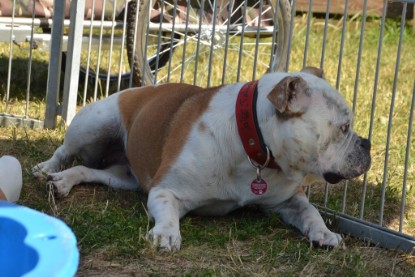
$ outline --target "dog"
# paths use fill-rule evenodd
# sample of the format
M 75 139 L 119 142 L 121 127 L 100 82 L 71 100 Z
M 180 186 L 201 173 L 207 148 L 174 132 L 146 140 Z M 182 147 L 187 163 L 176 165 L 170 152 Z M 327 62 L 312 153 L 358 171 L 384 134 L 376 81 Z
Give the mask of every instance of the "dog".
M 202 215 L 224 215 L 238 208 L 248 205 L 256 205 L 266 212 L 278 212 L 285 222 L 297 228 L 311 241 L 320 246 L 337 247 L 342 240 L 341 236 L 328 229 L 318 211 L 308 200 L 302 188 L 316 181 L 334 183 L 359 176 L 368 170 L 371 162 L 370 151 L 370 141 L 359 136 L 352 131 L 353 115 L 339 92 L 327 83 L 322 70 L 309 67 L 299 72 L 268 73 L 257 81 L 206 88 L 184 84 L 164 84 L 128 89 L 86 106 L 77 114 L 68 128 L 63 142 L 50 159 L 35 166 L 32 171 L 35 176 L 44 179 L 58 197 L 66 197 L 74 185 L 91 182 L 105 184 L 116 189 L 141 189 L 148 193 L 148 211 L 155 224 L 148 234 L 154 246 L 161 250 L 174 251 L 180 249 L 182 240 L 179 225 L 180 219 L 189 212 Z M 75 157 L 80 158 L 84 164 L 61 171 L 62 166 L 71 162 Z

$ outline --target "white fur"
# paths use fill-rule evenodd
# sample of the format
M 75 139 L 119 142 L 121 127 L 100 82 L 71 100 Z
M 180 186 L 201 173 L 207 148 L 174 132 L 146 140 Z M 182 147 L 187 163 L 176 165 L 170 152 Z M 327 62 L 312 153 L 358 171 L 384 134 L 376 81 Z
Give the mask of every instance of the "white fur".
M 282 171 L 267 168 L 262 171 L 262 178 L 268 182 L 268 191 L 262 196 L 251 193 L 250 185 L 256 176 L 256 171 L 249 163 L 238 134 L 234 112 L 237 95 L 243 84 L 233 84 L 222 87 L 212 99 L 207 110 L 195 122 L 180 154 L 163 178 L 149 191 L 148 204 L 149 215 L 155 220 L 155 227 L 148 233 L 154 245 L 167 250 L 178 250 L 181 246 L 179 223 L 180 218 L 192 211 L 200 214 L 223 215 L 237 208 L 250 204 L 258 204 L 265 212 L 279 212 L 284 220 L 297 228 L 311 240 L 320 245 L 337 246 L 341 240 L 341 236 L 328 230 L 316 208 L 310 204 L 300 188 L 306 178 L 312 176 L 322 180 L 322 175 L 334 166 L 339 168 L 344 158 L 354 146 L 350 143 L 352 133 L 341 136 L 337 141 L 332 138 L 337 130 L 327 129 L 327 121 L 333 121 L 333 129 L 353 118 L 340 94 L 328 85 L 326 81 L 306 73 L 272 73 L 264 76 L 259 82 L 257 107 L 258 121 L 265 141 L 275 157 L 281 157 L 277 161 Z M 77 156 L 84 158 L 91 164 L 90 155 L 99 157 L 103 149 L 96 141 L 106 141 L 109 137 L 126 138 L 125 130 L 122 125 L 117 104 L 118 93 L 104 100 L 90 105 L 79 112 L 68 129 L 64 144 L 55 153 L 51 159 L 36 166 L 33 170 L 34 175 L 42 177 L 44 172 L 49 175 L 48 181 L 55 189 L 57 195 L 66 196 L 74 185 L 86 182 L 100 182 L 115 188 L 138 189 L 138 184 L 133 175 L 129 174 L 129 164 L 121 164 L 101 170 L 78 166 L 61 171 L 61 165 Z M 280 119 L 276 114 L 276 109 L 267 98 L 270 91 L 286 76 L 299 76 L 305 80 L 311 93 L 310 105 L 302 118 Z M 300 160 L 305 160 L 299 169 L 292 167 Z M 330 108 L 327 104 L 327 99 L 337 104 Z M 344 115 L 339 113 L 338 106 L 348 112 Z M 295 105 L 304 105 L 298 99 Z M 302 145 L 295 144 L 295 140 L 301 141 Z M 202 122 L 205 129 L 198 128 Z M 82 154 L 86 150 L 88 155 Z

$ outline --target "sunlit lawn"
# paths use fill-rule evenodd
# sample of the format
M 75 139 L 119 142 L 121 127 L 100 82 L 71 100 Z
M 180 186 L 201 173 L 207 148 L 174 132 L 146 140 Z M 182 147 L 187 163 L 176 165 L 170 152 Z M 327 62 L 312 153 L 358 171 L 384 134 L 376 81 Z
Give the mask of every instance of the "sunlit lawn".
M 37 163 L 46 159 L 62 141 L 65 128 L 61 127 L 55 130 L 39 130 L 0 128 L 0 155 L 11 154 L 18 157 L 24 167 L 24 187 L 20 203 L 62 218 L 77 234 L 81 256 L 81 272 L 85 275 L 96 270 L 102 274 L 134 273 L 192 275 L 298 275 L 332 275 L 336 274 L 352 276 L 385 275 L 408 276 L 415 274 L 413 257 L 399 252 L 383 250 L 351 238 L 346 238 L 347 248 L 330 251 L 311 248 L 301 235 L 275 217 L 259 217 L 255 209 L 242 210 L 224 218 L 202 218 L 190 216 L 182 221 L 183 250 L 178 254 L 170 255 L 156 253 L 149 248 L 144 238 L 149 223 L 144 209 L 146 197 L 138 193 L 118 192 L 98 185 L 77 186 L 67 199 L 52 201 L 42 184 L 31 177 L 30 168 Z M 360 31 L 360 18 L 347 22 L 339 89 L 351 107 L 356 103 L 354 129 L 363 136 L 368 137 L 372 108 L 374 108 L 373 129 L 371 134 L 373 163 L 368 175 L 364 218 L 377 224 L 384 176 L 385 152 L 388 124 L 392 120 L 386 187 L 384 224 L 397 231 L 404 174 L 408 131 L 409 110 L 412 98 L 415 75 L 415 38 L 412 28 L 405 29 L 392 118 L 389 117 L 392 95 L 400 27 L 396 21 L 390 21 L 386 23 L 375 102 L 373 102 L 380 19 L 369 19 L 366 25 L 358 86 L 355 100 L 356 70 Z M 0 113 L 25 115 L 26 105 L 28 50 L 14 46 L 9 102 L 6 111 L 7 74 L 9 51 L 9 45 L 3 42 L 0 46 Z M 29 117 L 44 119 L 48 54 L 34 50 L 30 91 Z M 342 21 L 332 20 L 329 25 L 324 64 L 326 79 L 336 87 Z M 414 137 L 412 133 L 410 157 L 407 172 L 407 185 L 406 206 L 403 229 L 405 233 L 415 235 L 414 204 L 415 194 Z M 306 17 L 297 17 L 295 26 L 289 71 L 299 71 L 303 64 L 306 27 Z M 324 22 L 313 18 L 308 48 L 307 65 L 320 66 Z M 346 213 L 359 217 L 363 178 L 348 183 Z M 223 53 L 217 52 L 212 64 L 211 85 L 220 84 L 224 64 Z M 339 211 L 342 205 L 343 185 L 329 187 L 328 207 Z M 240 80 L 252 80 L 252 53 L 247 47 L 240 71 Z M 228 52 L 227 83 L 236 81 L 237 64 L 239 51 Z M 205 85 L 209 60 L 205 55 L 210 52 L 203 52 L 199 60 L 200 84 Z M 324 205 L 324 185 L 313 186 L 311 198 L 316 203 Z M 95 90 L 91 81 L 88 87 L 87 102 L 92 100 L 96 91 L 98 97 L 105 95 L 105 82 Z M 184 81 L 193 83 L 194 69 L 190 66 L 185 70 Z M 91 52 L 91 67 L 96 68 L 97 52 Z M 257 78 L 267 70 L 265 66 L 260 65 L 255 73 Z M 119 55 L 113 59 L 117 62 L 110 71 L 117 72 Z M 105 59 L 101 63 L 102 73 L 108 69 Z M 180 75 L 171 74 L 171 81 L 180 80 Z M 78 96 L 83 97 L 83 83 Z M 261 62 L 267 59 L 266 55 L 261 54 Z M 267 53 L 267 49 L 263 48 L 258 52 Z

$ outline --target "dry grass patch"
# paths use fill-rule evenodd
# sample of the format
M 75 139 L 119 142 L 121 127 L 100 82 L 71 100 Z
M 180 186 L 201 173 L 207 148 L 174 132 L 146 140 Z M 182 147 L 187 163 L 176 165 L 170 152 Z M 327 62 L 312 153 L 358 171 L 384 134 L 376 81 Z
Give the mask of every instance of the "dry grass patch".
M 145 212 L 146 196 L 137 192 L 116 191 L 100 185 L 81 185 L 74 188 L 69 197 L 59 200 L 51 197 L 43 184 L 32 177 L 30 171 L 32 166 L 49 158 L 63 139 L 65 128 L 53 130 L 39 130 L 0 128 L 0 155 L 8 154 L 16 156 L 22 163 L 24 170 L 24 185 L 20 203 L 60 218 L 72 228 L 77 236 L 81 255 L 79 276 L 148 276 L 161 275 L 190 276 L 328 276 L 415 276 L 415 260 L 411 255 L 397 251 L 388 251 L 349 237 L 345 238 L 345 246 L 335 250 L 315 249 L 297 231 L 281 222 L 277 215 L 266 217 L 253 207 L 240 210 L 224 217 L 205 217 L 187 216 L 182 221 L 183 249 L 177 253 L 155 253 L 144 237 L 151 225 Z M 390 171 L 387 178 L 385 220 L 387 226 L 395 229 L 399 208 L 408 122 L 408 108 L 412 95 L 415 54 L 413 47 L 415 41 L 412 30 L 408 28 L 405 33 L 398 87 L 393 118 L 392 141 L 389 160 Z M 366 202 L 365 219 L 378 222 L 385 153 L 385 143 L 396 55 L 396 45 L 400 27 L 389 21 L 386 27 L 372 138 L 372 149 L 373 165 L 370 171 Z M 355 127 L 364 137 L 368 134 L 373 93 L 374 77 L 379 29 L 379 19 L 370 19 L 367 25 L 356 109 Z M 353 104 L 357 48 L 360 33 L 359 22 L 352 21 L 348 26 L 340 89 L 349 104 Z M 341 22 L 332 21 L 329 30 L 329 38 L 324 68 L 329 82 L 335 86 L 337 69 Z M 412 146 L 410 162 L 404 232 L 415 235 L 414 194 L 415 168 L 413 164 L 414 150 Z M 290 69 L 297 70 L 301 68 L 304 51 L 305 18 L 297 18 Z M 320 61 L 322 34 L 321 20 L 313 20 L 307 61 L 308 65 L 319 65 Z M 39 103 L 37 110 L 29 112 L 31 117 L 43 118 L 45 81 L 40 75 L 32 83 L 32 103 Z M 361 179 L 349 183 L 346 210 L 349 214 L 358 215 L 362 188 Z M 24 110 L 25 83 L 24 79 L 14 79 L 11 111 L 18 113 Z M 343 186 L 331 186 L 327 206 L 339 210 L 342 204 Z M 313 187 L 312 200 L 317 203 L 323 203 L 324 185 Z M 1 113 L 5 110 L 5 94 L 4 79 L 0 79 Z M 40 71 L 44 67 L 45 57 L 35 57 Z M 0 62 L 7 61 L 7 52 L 2 51 Z M 4 67 L 0 67 L 0 78 L 5 77 Z M 23 73 L 26 64 L 19 66 Z

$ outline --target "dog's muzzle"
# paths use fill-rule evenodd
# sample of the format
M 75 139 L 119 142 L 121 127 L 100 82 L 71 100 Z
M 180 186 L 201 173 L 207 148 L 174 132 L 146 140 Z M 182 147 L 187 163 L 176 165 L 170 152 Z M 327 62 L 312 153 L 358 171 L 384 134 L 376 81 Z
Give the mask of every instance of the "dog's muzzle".
M 345 179 L 351 179 L 361 175 L 369 170 L 371 162 L 370 152 L 371 144 L 369 140 L 361 137 L 359 137 L 357 141 L 357 145 L 354 151 L 350 154 L 350 158 L 348 158 L 348 169 L 345 173 L 337 172 L 327 172 L 323 174 L 324 179 L 329 183 L 335 184 Z

